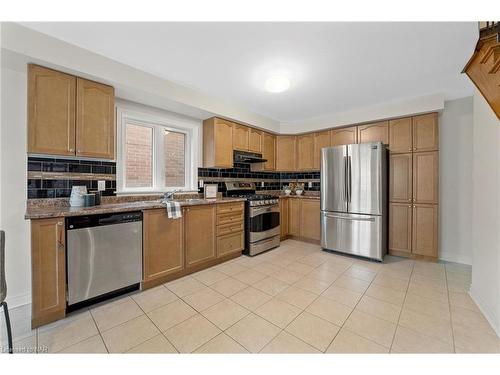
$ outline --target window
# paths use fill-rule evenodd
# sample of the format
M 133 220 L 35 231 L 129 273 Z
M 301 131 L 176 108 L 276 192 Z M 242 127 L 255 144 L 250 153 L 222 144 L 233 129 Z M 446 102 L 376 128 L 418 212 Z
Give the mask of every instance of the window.
M 191 154 L 191 150 L 196 149 L 191 143 L 198 138 L 193 137 L 192 128 L 200 126 L 195 123 L 189 127 L 161 118 L 144 115 L 131 115 L 118 111 L 120 117 L 118 121 L 120 130 L 117 167 L 118 193 L 161 192 L 180 189 L 189 190 L 193 187 L 192 176 L 196 176 L 195 172 L 197 161 L 197 154 Z

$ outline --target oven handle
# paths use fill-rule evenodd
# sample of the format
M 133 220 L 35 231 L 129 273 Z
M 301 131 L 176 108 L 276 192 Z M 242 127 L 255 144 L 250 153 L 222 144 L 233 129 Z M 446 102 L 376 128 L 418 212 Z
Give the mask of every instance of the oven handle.
M 259 215 L 270 212 L 280 212 L 279 209 L 279 205 L 271 205 L 273 206 L 263 207 L 251 207 L 250 212 L 250 217 L 252 218 Z

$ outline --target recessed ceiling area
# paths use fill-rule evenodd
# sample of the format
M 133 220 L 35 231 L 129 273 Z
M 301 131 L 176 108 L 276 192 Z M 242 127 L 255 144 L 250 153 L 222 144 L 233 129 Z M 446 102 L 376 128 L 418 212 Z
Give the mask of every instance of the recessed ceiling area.
M 471 54 L 478 35 L 476 22 L 402 23 L 182 23 L 93 23 L 23 23 L 23 25 L 160 77 L 235 104 L 280 122 L 301 121 L 395 100 L 439 93 L 450 99 L 472 95 L 472 86 L 465 76 L 460 73 Z

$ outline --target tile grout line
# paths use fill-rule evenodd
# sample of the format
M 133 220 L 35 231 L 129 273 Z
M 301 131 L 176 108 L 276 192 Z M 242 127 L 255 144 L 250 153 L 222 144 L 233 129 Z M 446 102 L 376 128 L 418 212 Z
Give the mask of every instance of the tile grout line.
M 88 310 L 95 325 L 98 331 L 98 334 L 101 339 L 106 350 L 108 354 L 110 353 L 105 341 L 103 337 L 102 338 L 101 330 L 100 330 L 98 325 L 91 311 L 91 309 L 88 309 Z
M 453 316 L 452 312 L 450 296 L 450 292 L 448 289 L 448 279 L 446 265 L 444 265 L 445 277 L 445 281 L 447 296 L 450 319 L 451 331 L 453 348 L 453 352 L 456 353 L 456 347 L 454 333 Z

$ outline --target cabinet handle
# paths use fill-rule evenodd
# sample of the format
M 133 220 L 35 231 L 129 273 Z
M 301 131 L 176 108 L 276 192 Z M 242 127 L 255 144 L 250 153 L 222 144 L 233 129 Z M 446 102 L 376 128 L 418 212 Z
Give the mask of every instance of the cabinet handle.
M 418 149 L 415 147 L 412 149 L 415 151 Z
M 60 250 L 64 249 L 63 241 L 62 237 L 63 233 L 62 226 L 62 222 L 58 222 L 57 225 L 57 241 L 58 249 Z
M 413 206 L 409 205 L 407 206 L 410 208 Z
M 70 152 L 74 152 L 74 149 L 72 148 L 69 149 Z

